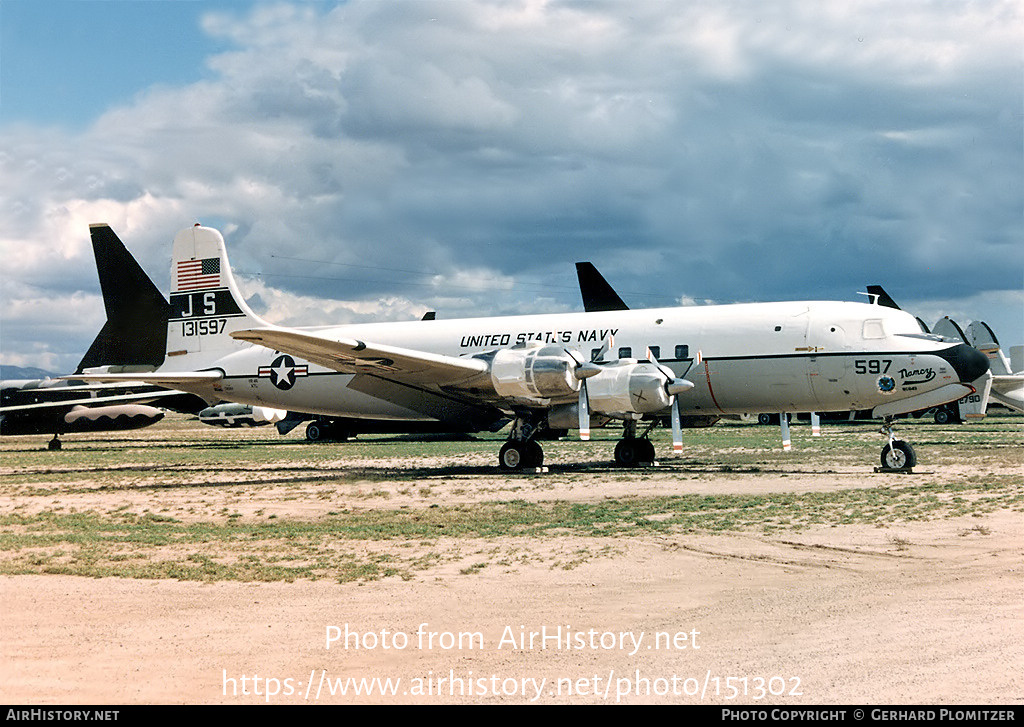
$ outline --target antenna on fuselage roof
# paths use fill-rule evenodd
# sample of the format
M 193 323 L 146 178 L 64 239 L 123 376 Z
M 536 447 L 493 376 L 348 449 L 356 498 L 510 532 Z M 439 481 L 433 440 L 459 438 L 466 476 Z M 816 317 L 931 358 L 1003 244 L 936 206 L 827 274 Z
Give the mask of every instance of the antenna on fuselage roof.
M 866 295 L 871 299 L 871 303 L 885 307 L 901 310 L 899 306 L 880 285 L 866 285 L 867 292 L 858 294 Z

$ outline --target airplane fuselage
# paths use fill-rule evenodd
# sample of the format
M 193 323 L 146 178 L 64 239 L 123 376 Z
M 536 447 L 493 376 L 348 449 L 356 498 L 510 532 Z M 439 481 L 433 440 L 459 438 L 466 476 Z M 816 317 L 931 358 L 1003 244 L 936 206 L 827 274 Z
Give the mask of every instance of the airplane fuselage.
M 368 338 L 378 343 L 461 357 L 474 356 L 519 345 L 550 344 L 577 351 L 587 360 L 609 339 L 614 343 L 604 359 L 645 359 L 650 348 L 659 362 L 695 385 L 680 398 L 681 411 L 692 416 L 785 411 L 837 411 L 869 409 L 902 398 L 926 394 L 961 381 L 952 344 L 922 335 L 913 316 L 900 311 L 862 303 L 826 302 L 784 302 L 488 318 L 364 324 L 305 330 L 326 338 Z M 356 375 L 336 371 L 260 346 L 237 341 L 235 350 L 210 364 L 225 373 L 214 394 L 230 400 L 325 415 L 407 419 L 430 418 L 417 411 L 349 387 Z M 190 305 L 184 318 L 172 322 L 185 339 L 217 334 L 230 327 L 231 319 L 218 317 L 216 305 L 198 317 Z

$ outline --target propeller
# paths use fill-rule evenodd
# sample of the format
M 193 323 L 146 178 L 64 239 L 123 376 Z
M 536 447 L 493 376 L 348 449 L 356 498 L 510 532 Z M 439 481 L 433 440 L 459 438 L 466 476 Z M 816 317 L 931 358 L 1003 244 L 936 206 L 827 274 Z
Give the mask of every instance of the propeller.
M 695 384 L 685 379 L 677 378 L 672 370 L 666 366 L 660 364 L 652 351 L 648 347 L 647 352 L 648 359 L 666 378 L 665 390 L 671 396 L 671 420 L 673 452 L 678 453 L 682 452 L 682 437 L 680 408 L 678 395 L 683 393 L 693 388 Z
M 595 362 L 601 360 L 613 344 L 613 337 L 609 336 L 603 343 L 601 348 L 593 353 L 590 362 L 584 361 L 571 351 L 568 353 L 577 361 L 576 375 L 581 381 L 578 403 L 578 414 L 579 434 L 581 441 L 588 441 L 590 437 L 590 423 L 589 400 L 587 389 L 586 379 L 599 373 L 602 369 Z

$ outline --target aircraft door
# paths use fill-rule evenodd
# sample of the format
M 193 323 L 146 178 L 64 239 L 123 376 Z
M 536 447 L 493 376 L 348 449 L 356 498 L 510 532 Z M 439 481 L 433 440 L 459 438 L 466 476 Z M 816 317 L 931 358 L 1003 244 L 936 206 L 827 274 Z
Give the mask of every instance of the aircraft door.
M 812 325 L 809 335 L 809 342 L 812 353 L 809 363 L 808 371 L 811 387 L 821 411 L 836 411 L 848 408 L 856 394 L 849 376 L 849 346 L 844 328 L 837 323 L 817 322 Z

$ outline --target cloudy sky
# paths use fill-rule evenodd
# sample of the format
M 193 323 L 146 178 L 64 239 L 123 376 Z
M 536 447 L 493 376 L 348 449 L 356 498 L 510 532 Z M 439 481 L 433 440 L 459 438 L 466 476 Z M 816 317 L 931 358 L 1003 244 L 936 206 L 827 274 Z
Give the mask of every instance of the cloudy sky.
M 168 289 L 170 240 L 196 221 L 222 229 L 244 293 L 269 321 L 289 325 L 417 318 L 428 309 L 443 317 L 581 309 L 573 262 L 591 259 L 633 307 L 793 299 L 856 299 L 866 284 L 881 283 L 902 306 L 932 323 L 942 315 L 989 322 L 1005 345 L 1024 343 L 1024 141 L 1020 2 L 722 2 L 365 1 L 329 2 L 2 0 L 0 4 L 0 363 L 70 371 L 104 322 L 88 232 L 89 222 L 109 222 L 163 291 Z

